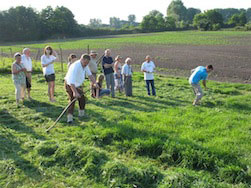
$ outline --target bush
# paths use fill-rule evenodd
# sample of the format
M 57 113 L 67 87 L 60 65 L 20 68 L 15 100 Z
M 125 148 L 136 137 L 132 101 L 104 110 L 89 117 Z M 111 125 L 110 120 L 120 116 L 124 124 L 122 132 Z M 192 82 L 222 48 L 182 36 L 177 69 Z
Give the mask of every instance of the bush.
M 212 30 L 215 31 L 217 31 L 221 29 L 221 25 L 219 24 L 213 24 L 212 26 Z
M 251 23 L 249 23 L 245 25 L 245 30 L 247 31 L 251 31 Z

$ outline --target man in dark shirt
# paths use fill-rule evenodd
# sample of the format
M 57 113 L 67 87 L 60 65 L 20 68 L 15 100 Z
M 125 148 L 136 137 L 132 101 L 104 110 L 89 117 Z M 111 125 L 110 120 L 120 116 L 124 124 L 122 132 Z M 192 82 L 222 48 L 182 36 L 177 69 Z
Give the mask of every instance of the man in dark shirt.
M 114 64 L 113 58 L 111 56 L 111 50 L 107 49 L 105 52 L 105 56 L 103 57 L 102 64 L 103 69 L 106 80 L 107 89 L 110 89 L 111 91 L 112 97 L 115 97 L 115 93 L 114 88 L 115 84 L 114 79 L 114 72 L 113 68 Z

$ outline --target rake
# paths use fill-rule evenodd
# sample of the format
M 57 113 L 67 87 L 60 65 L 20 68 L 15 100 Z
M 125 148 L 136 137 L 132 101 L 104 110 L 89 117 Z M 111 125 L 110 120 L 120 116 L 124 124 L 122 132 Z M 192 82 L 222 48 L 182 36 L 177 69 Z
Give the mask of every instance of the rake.
M 78 98 L 74 98 L 71 102 L 71 103 L 68 104 L 63 111 L 59 116 L 52 126 L 47 129 L 46 132 L 46 133 L 50 133 L 49 132 L 53 127 L 55 127 L 58 122 L 62 117 L 65 113 L 70 107 L 77 99 Z

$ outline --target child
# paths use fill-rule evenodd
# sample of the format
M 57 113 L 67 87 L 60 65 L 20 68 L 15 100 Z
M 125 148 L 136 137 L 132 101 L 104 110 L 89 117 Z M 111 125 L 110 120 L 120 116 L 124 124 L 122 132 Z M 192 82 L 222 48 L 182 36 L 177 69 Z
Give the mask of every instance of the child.
M 104 76 L 103 75 L 99 75 L 98 79 L 96 80 L 98 80 L 97 84 L 99 87 L 100 88 L 93 87 L 92 97 L 95 98 L 100 98 L 106 95 L 110 95 L 110 90 L 108 89 L 102 89 L 102 84 L 104 80 Z

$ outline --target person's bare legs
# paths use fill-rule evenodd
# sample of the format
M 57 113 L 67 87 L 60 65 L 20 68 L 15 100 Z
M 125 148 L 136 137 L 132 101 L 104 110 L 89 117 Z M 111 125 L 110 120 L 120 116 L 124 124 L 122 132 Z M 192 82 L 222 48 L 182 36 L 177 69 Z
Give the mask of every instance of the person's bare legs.
M 26 86 L 25 85 L 21 85 L 21 98 L 24 103 L 25 94 Z
M 48 96 L 50 101 L 51 99 L 51 94 L 50 92 L 51 88 L 50 90 L 51 86 L 50 82 L 48 82 Z
M 55 88 L 55 81 L 50 82 L 51 85 L 50 86 L 50 98 L 51 102 L 55 102 L 54 94 Z
M 31 98 L 30 94 L 31 90 L 32 89 L 28 88 L 27 87 L 28 99 L 32 99 Z

